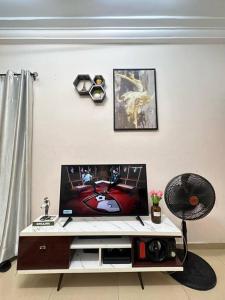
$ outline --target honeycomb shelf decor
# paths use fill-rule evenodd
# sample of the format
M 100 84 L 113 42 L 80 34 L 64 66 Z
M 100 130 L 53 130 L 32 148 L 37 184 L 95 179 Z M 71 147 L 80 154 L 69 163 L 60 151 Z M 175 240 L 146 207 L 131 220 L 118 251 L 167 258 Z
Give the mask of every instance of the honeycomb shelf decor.
M 84 96 L 84 95 L 89 96 L 90 96 L 94 103 L 99 103 L 103 102 L 104 99 L 106 94 L 105 89 L 105 80 L 103 76 L 101 75 L 95 75 L 93 81 L 90 76 L 91 75 L 85 74 L 78 74 L 73 83 L 73 84 L 79 95 Z
M 87 74 L 78 74 L 73 83 L 74 86 L 77 91 L 81 96 L 84 95 L 89 95 L 89 92 L 91 88 L 94 83 L 90 76 Z

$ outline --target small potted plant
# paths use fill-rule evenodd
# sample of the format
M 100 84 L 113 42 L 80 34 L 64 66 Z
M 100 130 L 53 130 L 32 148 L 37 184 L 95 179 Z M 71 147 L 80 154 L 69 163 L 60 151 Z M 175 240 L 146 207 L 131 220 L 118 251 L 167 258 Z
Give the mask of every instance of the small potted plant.
M 151 214 L 151 219 L 153 223 L 160 224 L 161 222 L 161 209 L 159 205 L 160 200 L 162 199 L 163 193 L 162 191 L 158 191 L 152 190 L 150 193 L 151 201 L 152 199 Z

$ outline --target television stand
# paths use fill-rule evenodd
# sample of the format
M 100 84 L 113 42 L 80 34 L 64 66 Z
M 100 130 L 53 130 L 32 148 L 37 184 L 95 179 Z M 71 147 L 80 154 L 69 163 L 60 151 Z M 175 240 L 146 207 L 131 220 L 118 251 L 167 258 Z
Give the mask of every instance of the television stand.
M 121 272 L 136 272 L 143 290 L 144 286 L 141 275 L 142 272 L 152 272 L 183 271 L 182 263 L 177 255 L 163 261 L 156 262 L 152 262 L 149 258 L 147 243 L 153 238 L 160 238 L 165 240 L 178 238 L 182 240 L 182 233 L 167 217 L 163 216 L 161 224 L 156 224 L 151 221 L 151 217 L 141 217 L 144 222 L 145 226 L 141 226 L 134 217 L 94 218 L 75 218 L 70 222 L 70 226 L 62 227 L 65 223 L 64 218 L 59 218 L 54 226 L 29 226 L 20 232 L 17 265 L 17 270 L 18 274 L 60 274 L 56 290 L 60 290 L 64 273 L 98 273 Z M 143 259 L 143 242 L 146 241 L 146 252 L 147 256 Z
M 136 218 L 141 224 L 141 225 L 145 226 L 143 221 L 140 216 L 137 216 Z
M 64 223 L 62 227 L 64 227 L 69 223 L 74 220 L 73 219 L 71 216 L 69 217 L 68 218 L 65 223 Z

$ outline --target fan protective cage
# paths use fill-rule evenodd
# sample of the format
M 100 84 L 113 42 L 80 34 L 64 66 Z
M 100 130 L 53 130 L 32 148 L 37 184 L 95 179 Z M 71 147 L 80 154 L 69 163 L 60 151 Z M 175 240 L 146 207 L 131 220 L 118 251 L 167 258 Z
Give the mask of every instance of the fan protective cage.
M 184 173 L 173 178 L 167 185 L 165 189 L 165 201 L 168 208 L 171 212 L 179 218 L 183 220 L 195 220 L 200 219 L 204 217 L 209 214 L 213 207 L 215 203 L 215 192 L 213 187 L 210 182 L 203 177 L 197 174 L 191 173 Z M 194 203 L 189 199 L 195 199 Z

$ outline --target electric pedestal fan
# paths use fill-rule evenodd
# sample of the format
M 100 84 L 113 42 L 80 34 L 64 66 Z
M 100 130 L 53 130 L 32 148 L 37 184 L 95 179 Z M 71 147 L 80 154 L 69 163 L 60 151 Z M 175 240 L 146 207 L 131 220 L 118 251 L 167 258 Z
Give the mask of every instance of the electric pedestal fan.
M 176 216 L 182 220 L 182 228 L 184 243 L 184 250 L 177 250 L 177 254 L 180 259 L 184 260 L 183 267 L 184 268 L 183 272 L 175 272 L 170 275 L 179 282 L 184 285 L 197 290 L 209 290 L 215 286 L 217 280 L 215 272 L 207 262 L 197 255 L 187 250 L 187 235 L 186 220 L 196 220 L 205 217 L 213 208 L 215 201 L 215 191 L 209 181 L 199 175 L 191 173 L 187 173 L 176 176 L 168 183 L 165 190 L 165 201 L 170 211 Z

